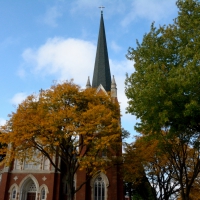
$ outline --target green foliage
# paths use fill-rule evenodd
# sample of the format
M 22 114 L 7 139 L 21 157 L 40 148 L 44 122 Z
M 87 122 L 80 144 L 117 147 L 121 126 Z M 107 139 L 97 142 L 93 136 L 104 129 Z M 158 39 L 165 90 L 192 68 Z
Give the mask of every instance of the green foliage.
M 129 137 L 130 136 L 130 132 L 126 130 L 123 128 L 121 129 L 122 135 L 122 139 L 125 139 Z
M 147 138 L 146 141 L 153 145 L 153 140 L 159 140 L 155 149 L 156 154 L 155 158 L 160 158 L 161 154 L 165 155 L 160 160 L 159 166 L 154 162 L 152 166 L 152 161 L 145 157 L 146 163 L 151 163 L 150 167 L 161 166 L 165 173 L 163 177 L 167 177 L 165 170 L 170 166 L 170 173 L 173 169 L 172 177 L 177 181 L 180 188 L 180 195 L 182 200 L 188 200 L 193 189 L 198 185 L 196 181 L 199 175 L 200 163 L 200 145 L 199 141 L 200 125 L 200 45 L 200 1 L 196 0 L 177 0 L 177 5 L 179 10 L 178 15 L 173 24 L 161 26 L 157 28 L 152 24 L 149 33 L 145 34 L 141 43 L 137 42 L 137 48 L 129 48 L 127 58 L 134 61 L 135 72 L 126 78 L 126 88 L 125 93 L 129 100 L 128 112 L 135 115 L 141 121 L 135 125 L 135 129 L 140 132 Z M 145 149 L 139 151 L 145 155 Z M 140 168 L 141 162 L 137 162 Z M 132 170 L 137 169 L 136 165 Z M 166 159 L 166 163 L 161 162 Z M 169 181 L 174 180 L 170 178 Z
M 135 126 L 137 130 L 144 133 L 157 132 L 164 128 L 166 128 L 171 131 L 184 131 L 188 130 L 200 131 L 200 126 L 199 122 L 200 114 L 200 89 L 199 85 L 200 81 L 200 8 L 200 2 L 196 0 L 178 0 L 177 5 L 179 9 L 179 16 L 174 20 L 174 24 L 157 28 L 152 24 L 151 28 L 149 33 L 144 35 L 141 45 L 137 40 L 137 48 L 129 48 L 127 58 L 135 61 L 134 67 L 135 71 L 132 75 L 126 78 L 126 94 L 129 100 L 129 104 L 127 111 L 137 116 L 142 121 Z

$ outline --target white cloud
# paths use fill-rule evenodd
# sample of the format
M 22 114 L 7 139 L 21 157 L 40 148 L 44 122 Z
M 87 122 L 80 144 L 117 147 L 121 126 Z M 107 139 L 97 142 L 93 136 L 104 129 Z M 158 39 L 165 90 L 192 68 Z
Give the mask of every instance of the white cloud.
M 33 66 L 33 70 L 37 75 L 42 73 L 46 75 L 53 74 L 57 74 L 59 80 L 67 80 L 74 79 L 74 81 L 82 86 L 85 86 L 87 79 L 88 75 L 93 75 L 96 47 L 94 44 L 88 41 L 70 38 L 69 39 L 59 38 L 51 38 L 53 39 L 48 39 L 46 43 L 37 49 L 33 49 L 29 48 L 24 51 L 22 55 L 26 64 Z M 115 76 L 117 83 L 120 96 L 124 96 L 124 89 L 125 73 L 132 73 L 134 69 L 132 61 L 126 60 L 120 61 L 110 60 L 111 73 Z M 126 100 L 122 99 L 124 103 Z M 123 104 L 123 110 L 125 107 Z
M 133 73 L 134 71 L 134 66 L 133 68 L 134 63 L 133 61 L 127 60 L 128 59 L 117 61 L 119 60 L 111 60 L 110 58 L 109 63 L 110 61 L 111 70 L 112 74 L 122 77 L 126 78 L 125 77 L 125 76 L 126 73 L 130 74 L 128 73 Z M 112 71 L 113 69 L 113 73 Z
M 6 120 L 2 118 L 0 118 L 0 126 L 4 125 L 6 122 Z
M 19 104 L 24 100 L 26 100 L 24 99 L 28 96 L 27 95 L 26 93 L 17 93 L 17 95 L 16 93 L 10 101 L 13 105 L 18 105 Z
M 31 65 L 34 72 L 37 76 L 42 74 L 46 75 L 53 74 L 58 76 L 58 80 L 69 80 L 73 78 L 75 83 L 79 84 L 84 88 L 86 84 L 87 78 L 90 74 L 91 77 L 93 75 L 96 47 L 92 42 L 71 38 L 67 39 L 61 38 L 51 38 L 53 39 L 48 39 L 46 43 L 41 46 L 37 49 L 33 49 L 29 48 L 23 52 L 23 57 L 26 64 L 30 66 Z M 118 97 L 120 104 L 121 110 L 122 116 L 123 114 L 122 122 L 126 123 L 130 120 L 131 124 L 123 125 L 125 127 L 130 127 L 132 133 L 133 131 L 133 127 L 135 122 L 135 118 L 133 116 L 125 114 L 125 109 L 127 106 L 127 99 L 124 93 L 124 84 L 126 76 L 126 73 L 132 73 L 134 70 L 132 61 L 126 60 L 118 61 L 114 60 L 110 60 L 111 74 L 115 75 L 115 79 L 117 84 L 118 92 Z M 90 79 L 92 82 L 92 77 Z M 17 99 L 16 97 L 12 99 Z
M 137 20 L 137 18 L 140 18 L 147 19 L 152 22 L 153 21 L 160 22 L 164 20 L 170 18 L 168 17 L 175 13 L 177 9 L 175 5 L 176 0 L 150 0 L 152 1 L 146 0 L 134 0 L 130 6 L 130 10 L 131 9 L 126 16 L 122 21 L 122 25 L 125 26 L 129 25 L 132 21 Z
M 77 83 L 84 87 L 87 81 L 87 77 L 93 75 L 96 48 L 94 44 L 88 41 L 70 38 L 69 39 L 57 38 L 48 39 L 46 43 L 35 50 L 30 48 L 25 50 L 23 54 L 24 61 L 29 65 L 33 66 L 33 71 L 38 75 L 44 74 L 46 75 L 53 74 L 57 74 L 59 80 L 67 80 L 74 79 L 75 83 Z M 126 73 L 132 73 L 134 70 L 133 66 L 133 62 L 128 60 L 118 61 L 110 59 L 110 63 L 111 71 L 112 75 L 114 75 L 117 82 L 118 92 L 120 95 L 119 99 L 122 105 L 121 106 L 123 110 L 125 110 L 127 99 L 120 99 L 121 97 L 125 97 L 124 90 L 124 85 L 125 77 Z
M 58 25 L 56 21 L 58 18 L 62 16 L 61 9 L 58 9 L 60 8 L 55 6 L 50 8 L 46 11 L 46 12 L 43 19 L 43 22 L 48 25 L 52 27 L 56 27 Z
M 93 69 L 96 49 L 95 45 L 91 42 L 72 38 L 67 39 L 61 38 L 51 38 L 53 39 L 48 39 L 46 43 L 35 50 L 30 48 L 25 50 L 22 55 L 27 65 L 32 64 L 34 73 L 39 74 L 43 73 L 44 74 L 57 74 L 59 79 L 63 80 L 67 80 L 74 79 L 76 83 L 80 84 L 81 86 L 85 86 L 88 76 L 92 74 L 91 72 Z

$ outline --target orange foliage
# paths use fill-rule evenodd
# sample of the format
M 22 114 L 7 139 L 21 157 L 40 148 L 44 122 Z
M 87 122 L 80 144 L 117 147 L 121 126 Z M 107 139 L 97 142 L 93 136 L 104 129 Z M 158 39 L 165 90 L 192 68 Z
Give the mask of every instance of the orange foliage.
M 1 148 L 0 153 L 7 153 L 7 157 L 1 162 L 8 164 L 12 161 L 13 158 L 31 158 L 34 153 L 33 149 L 37 149 L 42 154 L 50 159 L 52 165 L 61 171 L 60 167 L 56 163 L 52 158 L 53 155 L 61 158 L 61 160 L 64 164 L 67 172 L 70 167 L 74 168 L 73 174 L 80 168 L 85 168 L 90 175 L 97 172 L 97 170 L 103 170 L 109 160 L 98 156 L 100 151 L 111 149 L 112 146 L 120 141 L 121 132 L 119 123 L 120 113 L 118 104 L 113 104 L 109 96 L 103 93 L 97 94 L 96 93 L 95 89 L 89 89 L 83 90 L 71 81 L 60 84 L 53 85 L 50 89 L 40 91 L 39 95 L 30 95 L 20 104 L 15 113 L 10 114 L 10 119 L 5 126 L 1 127 L 2 131 L 0 135 L 0 142 L 9 145 L 9 148 Z
M 144 135 L 140 137 L 138 137 L 135 143 L 127 146 L 126 148 L 126 152 L 124 156 L 125 161 L 124 164 L 124 175 L 126 181 L 135 183 L 139 185 L 145 175 L 151 184 L 157 191 L 157 195 L 161 195 L 159 197 L 160 199 L 162 194 L 164 196 L 161 198 L 167 198 L 171 197 L 176 198 L 183 199 L 200 200 L 200 181 L 199 174 L 200 156 L 199 141 L 195 139 L 195 134 L 191 135 L 184 133 L 180 133 L 179 138 L 175 135 L 167 135 L 170 133 L 162 131 L 159 136 L 157 135 L 150 134 L 147 136 Z

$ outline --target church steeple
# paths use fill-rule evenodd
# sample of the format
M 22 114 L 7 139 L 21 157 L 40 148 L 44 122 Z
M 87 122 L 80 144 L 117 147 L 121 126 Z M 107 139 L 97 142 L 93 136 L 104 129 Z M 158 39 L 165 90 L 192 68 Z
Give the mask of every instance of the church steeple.
M 109 62 L 108 55 L 106 39 L 104 24 L 103 15 L 103 11 L 101 11 L 100 27 L 99 32 L 97 49 L 96 53 L 96 57 L 94 69 L 92 85 L 93 88 L 96 88 L 101 84 L 107 92 L 111 90 L 111 79 Z

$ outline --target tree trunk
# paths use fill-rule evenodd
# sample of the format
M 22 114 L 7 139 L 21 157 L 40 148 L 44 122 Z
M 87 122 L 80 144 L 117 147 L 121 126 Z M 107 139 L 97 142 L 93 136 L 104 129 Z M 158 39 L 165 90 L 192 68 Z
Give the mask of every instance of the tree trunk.
M 182 200 L 189 200 L 189 194 L 185 194 L 184 192 L 180 194 L 182 195 L 181 196 Z
M 67 183 L 67 200 L 74 200 L 74 194 L 73 181 L 71 185 L 68 181 Z

